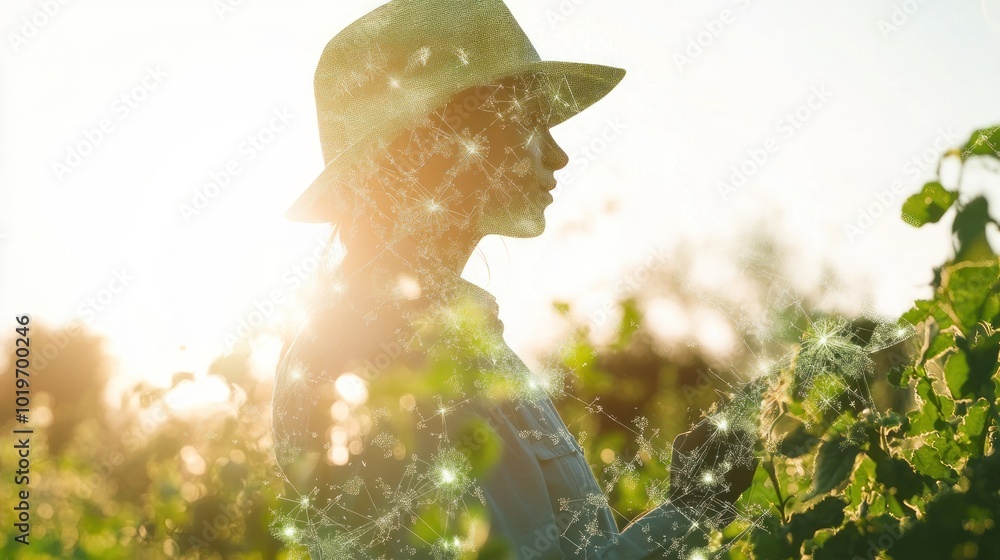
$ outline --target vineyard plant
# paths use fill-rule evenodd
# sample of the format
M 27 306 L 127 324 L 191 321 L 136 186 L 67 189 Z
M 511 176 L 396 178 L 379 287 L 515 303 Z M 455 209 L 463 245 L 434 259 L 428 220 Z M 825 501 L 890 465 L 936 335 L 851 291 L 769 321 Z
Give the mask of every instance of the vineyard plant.
M 943 155 L 939 169 L 957 170 L 950 189 L 937 178 L 903 203 L 903 220 L 918 228 L 951 217 L 955 256 L 935 270 L 932 297 L 916 302 L 896 323 L 880 323 L 867 331 L 855 329 L 845 321 L 823 319 L 806 329 L 795 352 L 775 369 L 765 387 L 759 419 L 761 463 L 754 486 L 740 498 L 747 518 L 728 527 L 713 545 L 729 558 L 842 560 L 867 559 L 912 559 L 947 560 L 1000 558 L 1000 468 L 998 410 L 998 353 L 1000 349 L 1000 261 L 988 240 L 988 229 L 996 225 L 985 196 L 965 197 L 962 180 L 973 169 L 996 173 L 1000 157 L 1000 129 L 995 127 L 974 132 L 968 143 Z M 874 383 L 891 384 L 910 406 L 878 410 L 870 390 Z

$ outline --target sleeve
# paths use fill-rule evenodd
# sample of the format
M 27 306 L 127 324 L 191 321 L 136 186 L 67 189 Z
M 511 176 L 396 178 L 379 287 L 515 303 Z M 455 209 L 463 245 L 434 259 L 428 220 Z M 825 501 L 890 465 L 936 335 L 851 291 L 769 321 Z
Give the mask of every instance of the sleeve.
M 728 526 L 738 514 L 734 504 L 742 492 L 752 481 L 756 466 L 753 454 L 754 438 L 736 429 L 726 430 L 721 438 L 709 422 L 703 421 L 691 431 L 678 435 L 672 445 L 671 476 L 672 492 L 667 502 L 632 523 L 623 530 L 616 542 L 607 546 L 602 552 L 601 560 L 633 560 L 659 558 L 679 558 L 684 559 L 705 558 L 707 554 L 698 555 L 698 550 L 707 545 L 710 527 L 722 528 Z M 715 471 L 717 465 L 727 465 L 726 483 L 701 478 L 707 466 Z
M 692 519 L 700 519 L 698 511 L 689 511 L 675 502 L 663 504 L 631 524 L 623 531 L 619 531 L 602 486 L 597 481 L 581 447 L 569 432 L 550 399 L 543 398 L 521 405 L 510 411 L 516 427 L 512 434 L 505 433 L 508 449 L 529 455 L 518 461 L 506 461 L 504 476 L 517 479 L 511 486 L 518 502 L 530 502 L 532 511 L 519 516 L 528 520 L 529 531 L 508 530 L 521 560 L 565 560 L 579 556 L 594 559 L 636 560 L 648 558 L 692 558 L 692 552 L 704 542 L 702 529 Z M 506 517 L 508 508 L 504 506 L 502 517 Z M 542 480 L 540 487 L 529 484 Z M 507 504 L 503 499 L 497 505 Z
M 599 560 L 640 560 L 692 558 L 693 551 L 707 544 L 707 535 L 700 529 L 691 512 L 667 502 L 629 524 L 619 535 L 598 552 Z

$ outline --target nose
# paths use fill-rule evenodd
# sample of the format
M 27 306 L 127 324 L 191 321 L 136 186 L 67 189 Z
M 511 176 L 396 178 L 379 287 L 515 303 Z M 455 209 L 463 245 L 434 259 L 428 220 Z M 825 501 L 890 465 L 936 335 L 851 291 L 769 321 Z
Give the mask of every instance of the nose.
M 569 162 L 569 157 L 564 150 L 560 147 L 551 134 L 549 130 L 546 129 L 542 139 L 544 148 L 543 155 L 543 162 L 547 168 L 557 171 L 565 167 Z

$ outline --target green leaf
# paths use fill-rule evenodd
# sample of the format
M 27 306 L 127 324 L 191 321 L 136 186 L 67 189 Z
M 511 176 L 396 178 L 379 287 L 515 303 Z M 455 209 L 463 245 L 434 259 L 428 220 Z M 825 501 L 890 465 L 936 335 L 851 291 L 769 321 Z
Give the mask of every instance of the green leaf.
M 925 445 L 911 452 L 910 461 L 916 471 L 937 480 L 941 480 L 954 481 L 957 477 L 952 469 L 943 463 L 940 451 L 931 445 Z
M 957 352 L 949 357 L 944 368 L 944 372 L 947 383 L 952 395 L 955 399 L 970 398 L 974 393 L 974 388 L 969 388 L 969 376 L 970 370 L 967 358 L 965 352 Z
M 989 258 L 995 255 L 988 241 L 986 231 L 988 225 L 993 222 L 989 214 L 988 203 L 984 196 L 979 196 L 959 209 L 953 224 L 953 231 L 956 237 L 958 248 L 955 261 L 976 261 Z
M 971 337 L 971 344 L 965 344 L 973 353 L 984 352 L 994 352 L 1000 349 L 1000 331 L 994 331 L 993 326 L 986 321 L 981 321 L 976 327 Z M 961 343 L 968 342 L 963 340 Z
M 777 453 L 788 458 L 797 458 L 809 452 L 819 443 L 819 439 L 808 431 L 804 424 L 798 422 L 796 428 L 788 435 L 782 438 L 778 444 L 777 449 Z
M 951 332 L 940 332 L 932 338 L 928 347 L 923 356 L 923 360 L 926 361 L 936 358 L 950 349 L 954 348 L 955 344 L 955 335 Z
M 957 470 L 966 462 L 966 455 L 954 436 L 936 433 L 927 438 L 927 443 L 935 447 L 942 463 Z
M 806 511 L 793 515 L 789 520 L 787 528 L 793 538 L 792 548 L 797 550 L 803 541 L 812 537 L 819 529 L 839 527 L 845 518 L 845 509 L 849 504 L 842 500 L 831 496 L 824 499 Z
M 909 197 L 902 206 L 902 219 L 914 227 L 920 227 L 928 223 L 936 223 L 957 199 L 958 193 L 946 189 L 938 182 L 931 182 L 924 185 L 920 192 Z
M 1000 269 L 995 259 L 985 262 L 962 262 L 945 268 L 942 272 L 942 291 L 945 295 L 945 299 L 960 322 L 960 327 L 964 333 L 968 333 L 976 323 L 982 320 L 989 320 L 993 317 L 982 317 L 982 312 L 986 301 L 1000 277 Z
M 906 414 L 910 424 L 906 436 L 913 436 L 925 433 L 948 429 L 950 425 L 944 420 L 951 416 L 951 412 L 954 408 L 954 402 L 948 397 L 944 395 L 938 395 L 934 390 L 932 382 L 926 376 L 918 379 L 915 389 L 919 400 L 917 409 Z
M 975 457 L 982 456 L 986 424 L 988 420 L 990 405 L 986 399 L 981 398 L 971 405 L 970 405 L 957 430 L 957 434 L 959 437 L 959 443 L 965 447 L 968 454 Z
M 964 161 L 975 156 L 988 156 L 1000 159 L 1000 126 L 995 126 L 991 128 L 978 130 L 972 134 L 969 140 L 961 150 L 961 159 Z
M 897 457 L 886 457 L 878 462 L 876 466 L 876 479 L 887 487 L 896 490 L 897 497 L 906 500 L 922 492 L 924 488 L 923 480 L 906 461 Z
M 805 499 L 809 499 L 818 495 L 826 493 L 835 488 L 847 479 L 853 470 L 856 458 L 861 449 L 856 445 L 848 442 L 842 438 L 837 438 L 829 441 L 825 441 L 821 444 L 817 455 L 813 478 L 813 486 Z
M 870 546 L 865 536 L 860 533 L 856 524 L 848 523 L 825 541 L 822 548 L 814 552 L 813 556 L 814 560 L 841 560 L 850 559 L 858 555 L 866 554 L 866 547 Z
M 753 558 L 772 558 L 777 559 L 792 558 L 797 552 L 791 548 L 789 543 L 782 537 L 780 529 L 776 528 L 770 532 L 766 530 L 759 530 L 752 533 L 751 540 L 753 548 Z
M 937 304 L 934 300 L 917 300 L 912 308 L 901 316 L 901 320 L 907 321 L 909 324 L 916 325 L 926 320 L 931 316 L 933 309 Z
M 915 368 L 911 366 L 898 366 L 891 369 L 887 373 L 887 380 L 894 386 L 903 388 L 908 386 L 910 381 L 913 377 L 915 372 Z
M 946 310 L 947 305 L 941 301 L 931 309 L 932 318 L 940 330 L 944 330 L 956 325 L 949 313 L 951 309 Z M 940 279 L 941 269 L 936 269 L 936 279 L 934 283 L 935 288 L 940 290 Z
M 849 512 L 852 518 L 857 518 L 862 516 L 862 510 L 867 507 L 866 496 L 870 491 L 870 487 L 876 478 L 876 466 L 873 460 L 864 454 L 855 471 L 850 483 L 844 491 L 845 496 L 849 498 L 850 504 Z
M 877 422 L 878 426 L 892 430 L 900 429 L 906 427 L 907 423 L 906 417 L 894 411 L 890 410 L 880 416 Z

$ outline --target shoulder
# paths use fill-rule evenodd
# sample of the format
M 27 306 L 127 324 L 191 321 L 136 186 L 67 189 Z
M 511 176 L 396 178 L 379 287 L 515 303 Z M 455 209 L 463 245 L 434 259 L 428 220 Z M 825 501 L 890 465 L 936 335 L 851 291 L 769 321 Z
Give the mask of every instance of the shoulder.
M 382 348 L 398 345 L 407 339 L 407 321 L 399 309 L 387 308 L 376 310 L 353 304 L 350 299 L 345 298 L 333 304 L 314 307 L 308 314 L 306 320 L 299 326 L 295 335 L 286 345 L 281 364 L 286 367 L 293 365 L 311 370 L 337 369 L 352 361 L 371 359 Z

